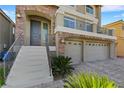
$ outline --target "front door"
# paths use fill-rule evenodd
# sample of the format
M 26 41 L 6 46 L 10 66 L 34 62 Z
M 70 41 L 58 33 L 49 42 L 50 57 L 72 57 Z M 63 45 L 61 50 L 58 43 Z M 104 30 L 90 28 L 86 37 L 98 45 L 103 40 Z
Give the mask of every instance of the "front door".
M 31 26 L 30 39 L 30 45 L 35 46 L 40 46 L 41 44 L 41 23 L 42 22 L 38 21 L 31 20 Z

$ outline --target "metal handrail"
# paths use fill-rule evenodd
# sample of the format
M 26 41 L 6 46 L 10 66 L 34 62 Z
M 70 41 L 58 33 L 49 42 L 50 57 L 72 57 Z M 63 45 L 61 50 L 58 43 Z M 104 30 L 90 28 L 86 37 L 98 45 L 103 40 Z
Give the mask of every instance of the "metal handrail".
M 18 37 L 16 39 L 8 50 L 3 58 L 3 65 L 4 73 L 3 71 L 4 75 L 4 81 L 6 78 L 6 59 L 8 55 L 11 51 L 20 37 L 22 34 L 21 32 Z
M 45 37 L 45 42 L 47 54 L 49 67 L 50 77 L 52 73 L 52 65 L 50 56 L 49 51 L 49 44 L 48 37 L 49 39 L 48 34 L 46 34 Z

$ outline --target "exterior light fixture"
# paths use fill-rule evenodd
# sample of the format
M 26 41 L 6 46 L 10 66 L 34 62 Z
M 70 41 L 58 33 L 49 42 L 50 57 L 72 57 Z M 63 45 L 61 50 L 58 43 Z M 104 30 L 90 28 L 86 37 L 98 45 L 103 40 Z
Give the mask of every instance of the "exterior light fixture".
M 65 40 L 63 39 L 61 39 L 61 43 L 65 43 Z
M 20 14 L 16 14 L 17 17 L 20 18 L 21 18 L 21 15 Z

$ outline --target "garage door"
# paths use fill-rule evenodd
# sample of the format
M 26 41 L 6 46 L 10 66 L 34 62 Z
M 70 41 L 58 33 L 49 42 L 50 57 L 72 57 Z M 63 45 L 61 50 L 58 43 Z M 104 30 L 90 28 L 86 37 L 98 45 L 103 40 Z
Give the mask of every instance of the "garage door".
M 71 64 L 80 64 L 78 63 L 82 62 L 82 56 L 83 58 L 82 54 L 83 50 L 82 52 L 83 47 L 82 49 L 82 43 L 81 42 L 71 41 L 66 41 L 65 48 L 65 56 L 68 56 L 72 58 L 72 62 L 74 62 Z
M 108 44 L 100 43 L 88 43 L 88 41 L 85 45 L 84 56 L 85 61 L 93 61 L 100 60 L 104 60 L 109 58 L 109 45 Z

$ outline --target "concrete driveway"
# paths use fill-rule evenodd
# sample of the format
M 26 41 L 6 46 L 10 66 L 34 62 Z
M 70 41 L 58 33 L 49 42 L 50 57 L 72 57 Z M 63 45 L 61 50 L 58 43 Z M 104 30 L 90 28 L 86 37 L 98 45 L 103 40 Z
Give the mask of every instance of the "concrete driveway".
M 87 72 L 85 71 L 91 72 L 95 72 L 101 75 L 108 75 L 110 79 L 115 80 L 113 81 L 117 82 L 118 86 L 120 87 L 124 87 L 124 58 L 117 58 L 113 60 L 112 59 L 110 60 L 99 61 L 91 62 L 83 62 L 83 63 L 79 65 L 75 65 L 75 71 L 73 72 L 77 72 L 80 71 L 78 72 L 82 71 Z
M 75 67 L 74 73 L 81 72 L 81 71 L 88 72 L 95 72 L 101 75 L 108 75 L 110 78 L 111 79 L 115 81 L 115 83 L 116 81 L 119 87 L 124 87 L 124 57 L 123 59 L 121 58 L 116 58 L 118 59 L 110 60 L 99 61 L 91 62 L 84 62 L 78 65 L 73 66 Z M 62 88 L 64 84 L 62 80 L 58 80 L 58 81 L 49 82 L 49 83 L 42 85 L 43 84 L 35 86 L 32 87 L 39 88 Z

